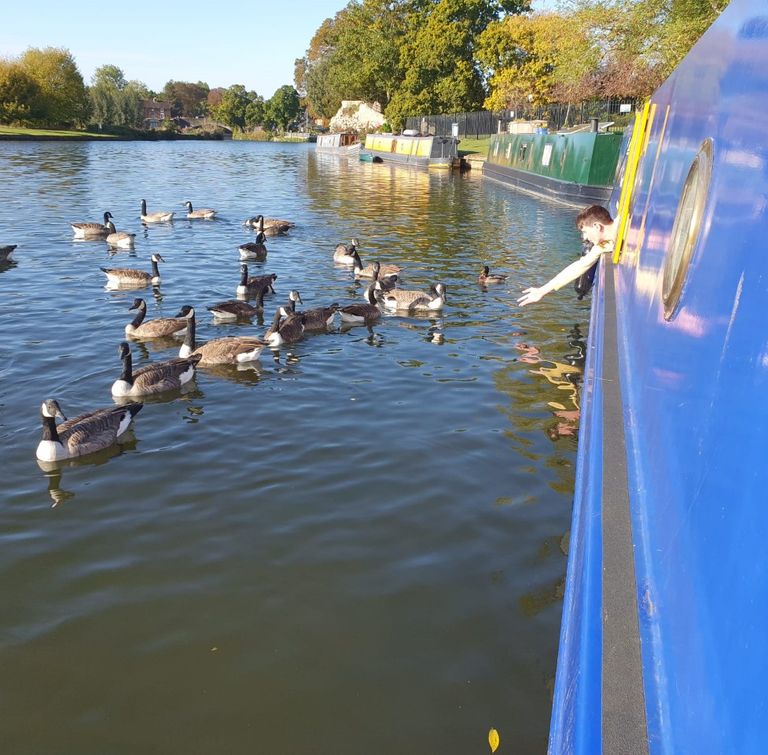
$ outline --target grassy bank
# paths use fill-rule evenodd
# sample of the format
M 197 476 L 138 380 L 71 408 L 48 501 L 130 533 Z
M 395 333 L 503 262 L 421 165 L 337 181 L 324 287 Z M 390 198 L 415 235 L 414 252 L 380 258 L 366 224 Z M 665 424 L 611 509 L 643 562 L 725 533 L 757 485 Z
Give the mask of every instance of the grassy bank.
M 67 130 L 41 129 L 6 126 L 0 125 L 0 139 L 25 140 L 23 139 L 36 140 L 61 139 L 70 140 L 80 140 L 103 139 L 112 140 L 120 138 L 114 135 L 94 132 Z
M 490 141 L 490 136 L 477 139 L 461 137 L 458 150 L 460 157 L 478 157 L 487 158 Z

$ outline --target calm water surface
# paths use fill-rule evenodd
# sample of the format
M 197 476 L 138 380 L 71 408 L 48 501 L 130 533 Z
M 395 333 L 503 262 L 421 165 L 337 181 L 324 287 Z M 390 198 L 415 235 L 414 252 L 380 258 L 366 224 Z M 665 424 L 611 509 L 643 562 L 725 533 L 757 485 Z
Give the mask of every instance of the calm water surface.
M 523 311 L 513 305 L 520 289 L 554 274 L 579 246 L 572 213 L 469 175 L 449 175 L 315 155 L 312 145 L 204 143 L 0 143 L 0 243 L 17 243 L 16 262 L 0 271 L 0 441 L 2 445 L 0 681 L 3 753 L 373 753 L 485 753 L 488 729 L 496 727 L 506 753 L 540 753 L 546 750 L 573 482 L 578 374 L 589 305 L 565 291 Z M 363 260 L 401 263 L 408 288 L 444 281 L 449 305 L 438 318 L 385 317 L 375 325 L 311 336 L 250 369 L 201 369 L 191 392 L 147 402 L 127 443 L 89 459 L 43 472 L 34 459 L 41 400 L 55 396 L 68 416 L 113 403 L 108 389 L 120 370 L 117 351 L 136 291 L 105 291 L 101 265 L 149 268 L 149 255 L 157 250 L 165 258 L 159 290 L 145 289 L 150 317 L 173 316 L 185 302 L 198 306 L 200 341 L 235 331 L 262 334 L 266 325 L 213 326 L 204 305 L 235 296 L 239 264 L 236 247 L 254 236 L 240 223 L 257 212 L 297 222 L 289 237 L 268 239 L 268 261 L 251 265 L 252 273 L 277 272 L 277 294 L 266 299 L 267 320 L 291 287 L 300 290 L 306 308 L 362 297 L 348 269 L 331 262 L 334 244 L 358 236 Z M 109 257 L 104 242 L 74 242 L 68 221 L 99 220 L 109 209 L 119 229 L 137 232 L 136 249 Z M 176 356 L 176 342 L 133 344 L 134 365 Z M 171 225 L 143 228 L 138 218 L 142 197 L 152 210 L 176 209 L 179 218 Z M 483 291 L 475 281 L 482 263 L 511 275 L 508 284 Z M 219 209 L 217 221 L 191 223 L 183 219 L 183 201 Z

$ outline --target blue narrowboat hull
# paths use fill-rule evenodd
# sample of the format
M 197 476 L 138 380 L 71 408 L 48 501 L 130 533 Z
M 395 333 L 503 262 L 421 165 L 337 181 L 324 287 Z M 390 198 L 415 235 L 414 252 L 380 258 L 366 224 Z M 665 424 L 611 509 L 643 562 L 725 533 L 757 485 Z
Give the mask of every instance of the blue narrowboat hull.
M 734 0 L 652 98 L 651 115 L 634 182 L 626 240 L 618 263 L 602 265 L 593 299 L 568 570 L 549 746 L 549 753 L 764 753 L 768 728 L 767 634 L 768 552 L 768 465 L 765 461 L 768 373 L 768 253 L 768 138 L 764 124 L 768 77 L 768 10 L 761 0 Z

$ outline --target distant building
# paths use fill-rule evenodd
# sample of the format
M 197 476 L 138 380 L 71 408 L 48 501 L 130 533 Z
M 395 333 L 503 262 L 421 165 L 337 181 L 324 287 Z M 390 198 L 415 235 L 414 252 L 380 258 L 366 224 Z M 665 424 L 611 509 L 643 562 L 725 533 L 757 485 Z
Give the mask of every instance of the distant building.
M 142 100 L 143 112 L 143 125 L 145 129 L 157 129 L 161 127 L 163 121 L 171 119 L 171 103 L 166 101 L 159 101 L 154 99 L 152 100 Z
M 349 131 L 364 131 L 369 132 L 378 130 L 387 121 L 381 112 L 381 108 L 378 103 L 368 104 L 362 101 L 342 101 L 341 106 L 330 122 L 330 130 L 335 133 Z

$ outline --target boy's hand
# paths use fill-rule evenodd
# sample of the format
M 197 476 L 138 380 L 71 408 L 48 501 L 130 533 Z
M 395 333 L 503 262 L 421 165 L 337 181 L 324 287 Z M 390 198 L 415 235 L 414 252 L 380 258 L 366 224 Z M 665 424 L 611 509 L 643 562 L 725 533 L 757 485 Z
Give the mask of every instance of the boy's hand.
M 541 288 L 531 287 L 523 290 L 523 295 L 519 298 L 517 300 L 518 305 L 525 306 L 528 304 L 538 302 L 547 293 Z

